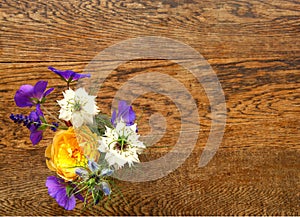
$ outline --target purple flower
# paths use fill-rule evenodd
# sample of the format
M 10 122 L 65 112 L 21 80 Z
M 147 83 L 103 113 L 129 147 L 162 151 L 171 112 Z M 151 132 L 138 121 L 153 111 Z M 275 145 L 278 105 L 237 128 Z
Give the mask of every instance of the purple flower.
M 38 104 L 36 110 L 31 112 L 29 115 L 29 121 L 30 119 L 34 123 L 29 126 L 30 134 L 30 139 L 33 145 L 35 145 L 39 143 L 42 138 L 43 134 L 43 130 L 38 130 L 41 125 L 42 122 L 40 118 L 43 117 L 43 114 Z
M 127 126 L 129 126 L 133 125 L 136 117 L 135 113 L 132 108 L 132 106 L 128 105 L 127 105 L 126 101 L 124 101 L 120 100 L 118 104 L 118 113 L 114 110 L 112 115 L 111 122 L 115 127 L 117 123 L 118 122 L 122 120 L 125 122 Z
M 48 69 L 54 72 L 54 73 L 58 75 L 64 80 L 69 83 L 70 83 L 74 81 L 76 81 L 82 78 L 88 77 L 92 77 L 91 76 L 90 74 L 80 74 L 70 70 L 63 71 L 55 69 L 55 68 L 50 66 L 49 68 L 48 66 Z
M 51 93 L 54 89 L 55 88 L 51 88 L 46 91 L 47 86 L 48 82 L 44 81 L 38 81 L 34 86 L 26 84 L 27 85 L 22 85 L 18 91 L 17 89 L 17 91 L 14 98 L 16 105 L 20 107 L 31 107 L 36 104 L 42 103 L 45 99 L 45 97 Z
M 60 206 L 67 210 L 71 210 L 75 208 L 76 202 L 76 198 L 80 200 L 84 201 L 84 198 L 79 194 L 76 195 L 72 194 L 70 196 L 70 192 L 75 188 L 73 186 L 69 185 L 62 179 L 58 178 L 54 176 L 48 176 L 46 182 L 46 187 L 48 188 L 48 192 L 50 196 L 54 198 Z
M 31 142 L 35 145 L 39 143 L 42 138 L 43 130 L 39 130 L 39 128 L 42 124 L 41 117 L 43 117 L 43 114 L 38 104 L 37 107 L 35 111 L 33 111 L 28 115 L 30 116 L 24 116 L 21 114 L 14 115 L 12 114 L 11 113 L 10 117 L 14 122 L 19 124 L 23 123 L 30 131 L 31 132 L 30 135 Z

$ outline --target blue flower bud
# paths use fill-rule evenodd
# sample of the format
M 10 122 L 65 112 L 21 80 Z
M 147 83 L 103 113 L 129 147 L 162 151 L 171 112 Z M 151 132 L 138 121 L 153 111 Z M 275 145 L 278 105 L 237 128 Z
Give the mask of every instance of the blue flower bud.
M 114 171 L 110 169 L 106 168 L 102 170 L 100 175 L 103 176 L 108 176 L 112 175 L 112 174 Z
M 76 168 L 75 171 L 75 173 L 84 179 L 87 179 L 89 174 L 88 171 L 82 168 Z
M 111 193 L 111 189 L 108 183 L 106 182 L 102 182 L 101 181 L 100 186 L 102 190 L 105 195 L 110 195 Z
M 94 172 L 99 170 L 99 166 L 96 162 L 89 160 L 88 162 L 88 166 L 91 171 Z

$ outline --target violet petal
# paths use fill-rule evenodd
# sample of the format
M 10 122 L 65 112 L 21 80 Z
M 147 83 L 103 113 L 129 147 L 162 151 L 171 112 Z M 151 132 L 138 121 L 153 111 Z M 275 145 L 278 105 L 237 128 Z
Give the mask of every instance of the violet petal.
M 47 176 L 46 185 L 47 189 L 48 187 L 48 192 L 51 197 L 55 198 L 56 195 L 58 191 L 59 190 L 64 187 L 58 182 L 58 179 L 54 176 L 49 176 L 48 178 Z
M 84 197 L 80 194 L 76 194 L 75 197 L 83 202 L 84 202 Z
M 63 207 L 67 210 L 71 210 L 75 208 L 76 202 L 76 200 L 73 194 L 71 197 L 68 197 L 66 191 L 66 190 L 67 189 L 64 188 L 60 189 L 57 193 L 55 198 L 58 204 Z
M 121 119 L 125 122 L 127 126 L 133 125 L 136 117 L 135 113 L 132 108 L 132 106 L 128 105 L 127 105 L 126 101 L 124 101 L 120 100 L 118 106 L 118 117 L 117 115 L 118 120 L 122 120 Z
M 38 116 L 38 117 L 42 116 L 43 118 L 44 115 L 40 107 L 40 104 L 37 104 L 36 107 L 36 113 Z M 40 118 L 37 119 L 40 120 Z
M 75 81 L 83 78 L 90 77 L 92 76 L 89 74 L 83 74 L 75 73 L 75 74 L 72 80 Z
M 39 143 L 41 141 L 42 137 L 43 131 L 39 130 L 41 131 L 35 131 L 31 132 L 30 137 L 30 139 L 33 145 L 35 145 Z
M 16 93 L 14 99 L 17 106 L 22 107 L 29 107 L 33 106 L 33 102 L 31 101 L 31 97 L 33 97 L 34 87 L 31 85 L 22 85 L 18 91 Z
M 48 189 L 48 192 L 51 197 L 55 198 L 58 204 L 67 210 L 71 210 L 75 208 L 76 202 L 74 195 L 73 195 L 70 197 L 68 197 L 66 190 L 66 189 L 63 183 L 64 181 L 54 176 L 49 176 L 46 181 L 46 185 Z
M 35 84 L 34 89 L 34 97 L 40 100 L 42 98 L 45 91 L 47 87 L 48 82 L 44 81 L 39 81 Z
M 51 93 L 54 89 L 55 88 L 51 88 L 47 90 L 43 95 L 43 97 L 45 97 Z
M 116 123 L 115 125 L 116 117 L 116 110 L 114 110 L 112 114 L 111 122 L 115 127 Z
M 50 66 L 50 67 L 47 68 L 50 70 L 61 77 L 65 80 L 67 81 L 71 74 L 70 72 L 67 72 L 55 69 L 55 68 Z
M 50 66 L 50 67 L 47 68 L 52 71 L 56 74 L 58 75 L 66 81 L 69 81 L 71 78 L 71 81 L 69 82 L 76 81 L 82 78 L 89 77 L 92 75 L 88 74 L 80 74 L 70 70 L 66 70 L 64 71 L 56 69 L 55 68 Z
M 39 119 L 39 114 L 35 111 L 31 111 L 30 115 L 29 113 L 29 118 L 34 121 L 38 121 Z

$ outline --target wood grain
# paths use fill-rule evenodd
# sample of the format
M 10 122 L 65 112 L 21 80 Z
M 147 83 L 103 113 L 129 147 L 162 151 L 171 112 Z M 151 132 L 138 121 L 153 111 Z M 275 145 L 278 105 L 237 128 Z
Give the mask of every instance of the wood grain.
M 295 0 L 283 1 L 241 0 L 219 1 L 214 0 L 156 1 L 75 1 L 63 2 L 55 0 L 47 1 L 24 1 L 2 0 L 0 4 L 0 110 L 1 123 L 0 130 L 0 215 L 300 215 L 300 133 L 300 38 L 300 2 Z M 44 156 L 45 147 L 51 142 L 54 133 L 47 133 L 39 146 L 33 147 L 30 143 L 28 131 L 13 124 L 8 117 L 10 113 L 28 113 L 31 109 L 20 109 L 15 106 L 13 96 L 18 87 L 25 83 L 33 84 L 40 79 L 49 80 L 49 86 L 56 86 L 55 90 L 48 98 L 47 105 L 49 109 L 58 112 L 55 100 L 61 98 L 61 92 L 64 88 L 63 83 L 46 68 L 50 65 L 62 69 L 69 69 L 82 72 L 95 55 L 107 47 L 126 39 L 148 35 L 168 37 L 190 45 L 204 56 L 217 74 L 225 95 L 227 110 L 227 123 L 222 143 L 216 154 L 207 166 L 199 169 L 198 164 L 200 156 L 207 141 L 211 125 L 211 109 L 209 101 L 203 88 L 192 74 L 174 62 L 166 60 L 133 60 L 123 64 L 117 68 L 109 75 L 98 93 L 98 105 L 103 112 L 110 113 L 111 104 L 118 89 L 131 78 L 151 72 L 159 72 L 170 76 L 183 84 L 197 104 L 200 126 L 198 141 L 192 153 L 184 164 L 167 176 L 155 181 L 139 183 L 117 181 L 127 202 L 119 195 L 92 208 L 81 210 L 82 203 L 73 212 L 63 211 L 47 193 L 45 185 L 46 177 L 54 174 L 46 168 Z M 143 113 L 139 127 L 141 134 L 145 135 L 150 132 L 149 119 L 152 114 L 159 113 L 165 117 L 167 124 L 166 132 L 156 145 L 161 146 L 168 144 L 170 148 L 150 148 L 141 157 L 142 161 L 157 159 L 170 151 L 178 139 L 180 128 L 180 113 L 172 99 L 157 93 L 148 93 L 138 98 L 133 105 L 138 114 Z M 107 60 L 108 65 L 114 63 Z

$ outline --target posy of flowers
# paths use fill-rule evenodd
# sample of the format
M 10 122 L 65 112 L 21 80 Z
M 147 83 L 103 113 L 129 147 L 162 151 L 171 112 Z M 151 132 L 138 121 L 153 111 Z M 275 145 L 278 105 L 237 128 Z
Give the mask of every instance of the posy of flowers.
M 138 154 L 140 154 L 146 146 L 140 141 L 137 132 L 137 126 L 135 122 L 136 116 L 131 106 L 124 101 L 119 101 L 118 106 L 118 111 L 114 110 L 111 117 L 101 113 L 96 104 L 96 96 L 89 95 L 83 87 L 73 91 L 70 87 L 70 84 L 84 78 L 89 78 L 91 74 L 80 74 L 69 70 L 61 71 L 49 66 L 49 69 L 66 82 L 66 89 L 63 93 L 63 99 L 57 101 L 60 109 L 58 118 L 49 112 L 44 105 L 47 97 L 55 88 L 47 89 L 48 81 L 38 81 L 34 86 L 27 84 L 21 86 L 14 96 L 14 101 L 18 107 L 27 107 L 34 108 L 29 115 L 15 114 L 11 114 L 10 117 L 15 123 L 22 124 L 28 128 L 30 132 L 30 139 L 33 145 L 38 144 L 42 138 L 45 130 L 49 129 L 55 132 L 52 144 L 49 144 L 45 151 L 46 163 L 49 169 L 56 172 L 56 176 L 49 176 L 46 181 L 46 185 L 49 195 L 55 199 L 59 205 L 68 210 L 74 209 L 76 205 L 76 199 L 83 201 L 85 205 L 90 204 L 95 205 L 101 200 L 111 195 L 113 179 L 112 174 L 117 170 L 126 165 L 130 167 L 135 163 L 139 162 Z M 47 112 L 55 122 L 48 122 L 43 114 Z

